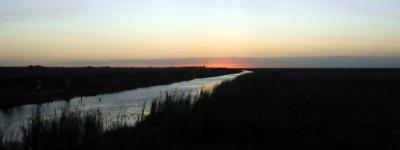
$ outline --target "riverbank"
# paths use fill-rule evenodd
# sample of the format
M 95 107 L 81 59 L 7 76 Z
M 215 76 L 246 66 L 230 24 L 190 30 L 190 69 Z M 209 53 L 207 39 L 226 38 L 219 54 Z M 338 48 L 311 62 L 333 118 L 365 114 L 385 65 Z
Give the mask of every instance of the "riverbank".
M 138 125 L 132 135 L 137 134 L 131 138 L 147 139 L 135 144 L 145 143 L 143 150 L 154 145 L 159 146 L 151 149 L 256 149 L 322 149 L 326 150 L 347 149 L 398 149 L 400 137 L 400 69 L 256 69 L 254 73 L 241 76 L 233 81 L 222 84 L 211 94 L 204 94 L 191 106 L 185 99 L 179 98 L 153 104 L 151 114 Z
M 68 100 L 74 97 L 81 96 L 90 96 L 105 93 L 109 93 L 138 88 L 167 84 L 199 78 L 211 77 L 241 72 L 241 70 L 234 69 L 218 68 L 191 67 L 171 68 L 121 68 L 99 67 L 69 68 L 62 68 L 31 66 L 29 67 L 4 67 L 0 68 L 0 109 L 3 109 L 26 104 L 31 104 L 48 102 L 56 100 Z

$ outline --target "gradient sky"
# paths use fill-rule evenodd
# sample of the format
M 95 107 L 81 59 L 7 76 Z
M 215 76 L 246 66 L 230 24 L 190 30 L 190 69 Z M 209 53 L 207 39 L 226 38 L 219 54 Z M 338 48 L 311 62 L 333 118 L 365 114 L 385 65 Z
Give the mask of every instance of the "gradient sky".
M 171 58 L 206 57 L 296 57 L 347 56 L 368 57 L 372 56 L 387 57 L 400 57 L 400 0 L 195 0 L 57 0 L 0 0 L 0 65 L 26 65 L 30 64 L 53 65 L 65 64 L 69 62 L 88 61 Z

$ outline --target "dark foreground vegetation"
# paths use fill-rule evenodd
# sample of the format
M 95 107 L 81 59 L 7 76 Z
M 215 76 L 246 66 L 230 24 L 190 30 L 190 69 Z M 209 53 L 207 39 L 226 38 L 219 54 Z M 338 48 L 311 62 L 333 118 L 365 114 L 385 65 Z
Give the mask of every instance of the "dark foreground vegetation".
M 172 150 L 203 149 L 238 149 L 242 150 L 251 149 L 308 149 L 312 150 L 347 149 L 373 150 L 400 149 L 400 70 L 390 69 L 304 69 L 300 70 L 280 69 L 273 70 L 257 70 L 252 74 L 246 74 L 233 81 L 223 83 L 212 93 L 202 93 L 193 104 L 190 97 L 180 96 L 168 96 L 165 100 L 152 103 L 150 114 L 145 117 L 139 116 L 139 122 L 134 126 L 129 126 L 120 121 L 109 128 L 102 126 L 102 116 L 97 113 L 85 113 L 79 112 L 65 113 L 60 118 L 45 119 L 38 117 L 33 117 L 28 127 L 23 128 L 24 137 L 22 143 L 16 147 L 33 150 L 40 149 L 150 149 Z
M 96 68 L 92 67 L 78 68 L 52 68 L 37 66 L 32 66 L 28 67 L 0 67 L 0 109 L 25 104 L 46 102 L 54 100 L 67 99 L 77 96 L 86 96 L 104 93 L 114 92 L 136 88 L 150 86 L 166 84 L 197 78 L 209 77 L 241 72 L 240 70 L 216 68 L 193 67 L 173 68 L 116 68 L 104 67 Z

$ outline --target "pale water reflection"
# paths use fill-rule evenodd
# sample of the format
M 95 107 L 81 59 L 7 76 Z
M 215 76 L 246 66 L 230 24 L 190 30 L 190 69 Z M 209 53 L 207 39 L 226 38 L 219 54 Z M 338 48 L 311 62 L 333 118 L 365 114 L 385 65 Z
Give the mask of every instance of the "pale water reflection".
M 231 80 L 239 76 L 251 72 L 249 71 L 243 71 L 242 73 L 226 75 L 222 76 L 196 79 L 189 81 L 178 82 L 173 84 L 141 88 L 119 92 L 118 93 L 104 94 L 94 96 L 80 97 L 76 97 L 69 101 L 57 101 L 41 104 L 26 105 L 4 110 L 0 110 L 0 121 L 7 121 L 11 123 L 11 128 L 15 133 L 25 121 L 31 117 L 33 109 L 39 107 L 44 115 L 53 115 L 66 108 L 76 110 L 100 110 L 106 118 L 113 120 L 122 115 L 130 119 L 133 123 L 138 113 L 142 111 L 144 104 L 147 112 L 149 108 L 149 105 L 153 100 L 161 98 L 162 99 L 166 93 L 181 94 L 196 96 L 202 89 L 210 89 L 224 81 Z

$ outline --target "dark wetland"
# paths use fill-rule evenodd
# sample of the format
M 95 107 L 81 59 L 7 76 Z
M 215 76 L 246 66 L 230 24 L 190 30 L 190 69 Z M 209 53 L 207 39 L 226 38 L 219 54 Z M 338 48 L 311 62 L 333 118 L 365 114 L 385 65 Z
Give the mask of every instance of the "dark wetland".
M 232 80 L 226 80 L 211 90 L 204 90 L 196 96 L 180 93 L 165 94 L 162 98 L 151 100 L 148 111 L 142 110 L 136 115 L 134 124 L 129 124 L 129 118 L 123 116 L 111 122 L 106 123 L 108 117 L 99 110 L 81 110 L 65 109 L 57 115 L 51 116 L 44 114 L 40 108 L 35 109 L 25 124 L 19 128 L 21 132 L 21 139 L 16 141 L 6 135 L 7 123 L 3 123 L 0 132 L 0 149 L 52 150 L 91 149 L 105 150 L 124 149 L 162 150 L 213 149 L 217 150 L 224 149 L 270 149 L 274 150 L 313 149 L 317 150 L 324 149 L 370 149 L 379 150 L 400 148 L 400 69 L 251 69 L 252 73 L 242 74 Z M 225 70 L 219 76 L 231 71 L 236 74 L 238 70 Z M 181 71 L 184 75 L 187 70 Z
M 81 96 L 89 96 L 98 94 L 115 92 L 144 87 L 169 84 L 176 82 L 208 77 L 218 76 L 237 73 L 241 72 L 241 70 L 231 69 L 196 67 L 166 68 L 126 68 L 96 67 L 72 68 L 30 66 L 28 67 L 0 67 L 0 108 L 9 108 L 14 106 L 18 106 L 26 104 L 43 103 L 61 99 L 68 100 L 74 97 Z

